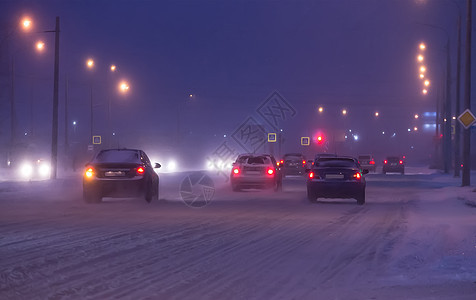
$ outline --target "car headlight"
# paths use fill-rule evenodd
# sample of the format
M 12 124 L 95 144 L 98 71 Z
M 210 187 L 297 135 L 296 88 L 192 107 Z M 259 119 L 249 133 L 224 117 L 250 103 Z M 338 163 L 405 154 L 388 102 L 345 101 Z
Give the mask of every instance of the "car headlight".
M 40 165 L 38 169 L 38 172 L 41 177 L 48 177 L 50 173 L 51 168 L 48 164 L 44 163 Z
M 23 163 L 20 167 L 19 171 L 21 176 L 25 178 L 28 178 L 32 176 L 33 174 L 33 166 L 29 163 Z

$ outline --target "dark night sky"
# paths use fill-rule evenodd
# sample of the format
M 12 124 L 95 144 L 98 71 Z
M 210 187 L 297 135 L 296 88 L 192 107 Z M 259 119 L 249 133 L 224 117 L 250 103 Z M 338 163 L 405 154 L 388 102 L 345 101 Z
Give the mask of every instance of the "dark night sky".
M 177 108 L 180 108 L 180 128 L 190 141 L 210 144 L 213 149 L 225 133 L 229 135 L 249 116 L 256 115 L 255 110 L 273 91 L 279 91 L 297 111 L 297 117 L 282 123 L 284 130 L 293 136 L 312 134 L 316 128 L 343 127 L 368 132 L 368 141 L 376 141 L 371 130 L 405 131 L 411 124 L 413 114 L 435 109 L 436 83 L 443 75 L 446 33 L 421 24 L 430 24 L 442 27 L 450 34 L 452 64 L 455 64 L 456 27 L 457 7 L 451 0 L 368 0 L 302 1 L 12 1 L 0 0 L 0 15 L 2 22 L 2 39 L 22 15 L 30 15 L 39 30 L 53 30 L 55 15 L 61 19 L 60 56 L 60 117 L 64 118 L 65 77 L 69 78 L 70 119 L 78 121 L 77 140 L 89 135 L 89 90 L 92 82 L 96 128 L 100 134 L 107 135 L 105 122 L 108 99 L 112 104 L 114 130 L 121 133 L 127 146 L 153 139 L 162 146 L 172 142 L 177 131 Z M 6 78 L 11 57 L 15 52 L 16 96 L 19 134 L 33 128 L 46 139 L 50 138 L 53 65 L 53 34 L 23 34 L 16 32 L 2 46 L 2 81 Z M 423 96 L 418 78 L 416 58 L 418 44 L 422 39 L 428 43 L 428 66 L 432 84 L 429 95 Z M 132 90 L 125 98 L 110 87 L 120 78 L 128 78 Z M 46 53 L 39 55 L 28 49 L 38 37 L 42 37 L 47 45 Z M 85 68 L 85 59 L 93 56 L 97 65 L 93 74 Z M 316 120 L 318 104 L 326 107 L 326 117 Z M 5 116 L 8 106 L 2 105 L 2 127 L 10 123 Z M 118 64 L 118 72 L 112 76 L 107 69 L 110 63 Z M 345 123 L 339 113 L 344 106 L 350 111 Z M 375 111 L 381 112 L 378 128 L 372 119 Z M 422 134 L 420 140 L 431 144 L 431 133 Z M 456 1 L 464 11 L 466 1 Z M 188 97 L 189 93 L 195 95 L 191 101 Z M 3 139 L 9 134 L 3 130 Z

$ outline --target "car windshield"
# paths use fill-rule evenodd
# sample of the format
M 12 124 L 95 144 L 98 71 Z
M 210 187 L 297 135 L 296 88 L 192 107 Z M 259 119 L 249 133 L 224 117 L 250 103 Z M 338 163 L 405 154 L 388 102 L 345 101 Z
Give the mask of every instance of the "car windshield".
M 140 163 L 140 160 L 138 152 L 134 150 L 104 150 L 106 151 L 101 151 L 96 157 L 93 162 L 100 163 L 125 163 L 123 162 L 132 163 Z
M 321 167 L 356 167 L 356 163 L 352 159 L 340 158 L 323 158 L 318 160 L 317 159 L 316 166 Z

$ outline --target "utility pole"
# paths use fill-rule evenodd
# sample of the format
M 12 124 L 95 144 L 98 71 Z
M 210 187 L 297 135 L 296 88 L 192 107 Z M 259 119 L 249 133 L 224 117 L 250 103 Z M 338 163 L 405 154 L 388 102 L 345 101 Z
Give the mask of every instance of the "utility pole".
M 455 117 L 459 116 L 461 112 L 460 105 L 460 77 L 461 69 L 460 71 L 461 57 L 460 53 L 461 51 L 461 15 L 459 13 L 457 23 L 457 45 L 456 80 L 456 90 L 455 113 Z M 460 177 L 461 161 L 461 156 L 460 158 L 461 150 L 461 141 L 460 137 L 461 131 L 461 127 L 459 121 L 455 119 L 455 156 L 454 160 L 455 162 L 454 173 L 454 177 Z
M 68 165 L 67 161 L 70 159 L 68 159 L 69 153 L 69 145 L 68 132 L 69 134 L 68 127 L 69 129 L 68 122 L 68 79 L 66 76 L 65 83 L 65 115 L 64 122 L 65 122 L 64 126 L 65 134 L 64 143 L 65 160 L 64 162 L 65 166 L 65 170 Z
M 464 84 L 465 109 L 471 109 L 471 44 L 472 22 L 472 0 L 467 0 L 466 32 L 465 59 L 466 57 L 465 68 L 465 86 Z M 463 163 L 462 182 L 462 186 L 470 186 L 470 163 L 471 165 L 470 156 L 470 128 L 464 130 L 463 139 Z
M 58 141 L 58 99 L 59 77 L 59 34 L 60 30 L 59 25 L 59 17 L 56 17 L 56 23 L 54 31 L 46 31 L 55 33 L 55 46 L 54 69 L 54 82 L 53 105 L 52 144 L 51 159 L 51 163 L 52 169 L 50 179 L 57 179 L 57 163 Z
M 11 158 L 11 156 L 14 150 L 13 150 L 16 137 L 16 124 L 15 97 L 15 77 L 14 70 L 15 68 L 14 57 L 12 57 L 11 72 L 11 81 L 10 102 L 10 132 L 11 130 L 10 137 L 10 142 L 9 157 L 9 161 Z
M 445 109 L 444 132 L 444 173 L 449 173 L 451 166 L 452 157 L 451 146 L 451 125 L 452 121 L 451 110 L 451 82 L 450 53 L 450 46 L 449 39 L 448 37 L 446 48 L 447 55 L 446 64 L 446 93 L 445 106 L 444 104 Z

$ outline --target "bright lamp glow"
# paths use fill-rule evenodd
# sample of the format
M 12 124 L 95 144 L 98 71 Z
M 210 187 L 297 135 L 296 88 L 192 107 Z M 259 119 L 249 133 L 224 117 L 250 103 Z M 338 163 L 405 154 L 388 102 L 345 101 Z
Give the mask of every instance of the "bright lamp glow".
M 167 165 L 167 170 L 170 172 L 175 172 L 177 168 L 177 164 L 176 164 L 175 160 L 170 160 Z
M 44 42 L 40 41 L 39 40 L 36 44 L 36 47 L 38 51 L 42 51 L 44 50 L 44 46 L 45 46 Z
M 29 163 L 26 162 L 22 164 L 19 171 L 20 171 L 20 175 L 24 178 L 28 178 L 32 177 L 33 173 L 33 166 Z
M 51 169 L 49 165 L 45 163 L 42 163 L 39 167 L 38 171 L 40 176 L 43 177 L 48 177 L 50 174 L 50 169 Z

